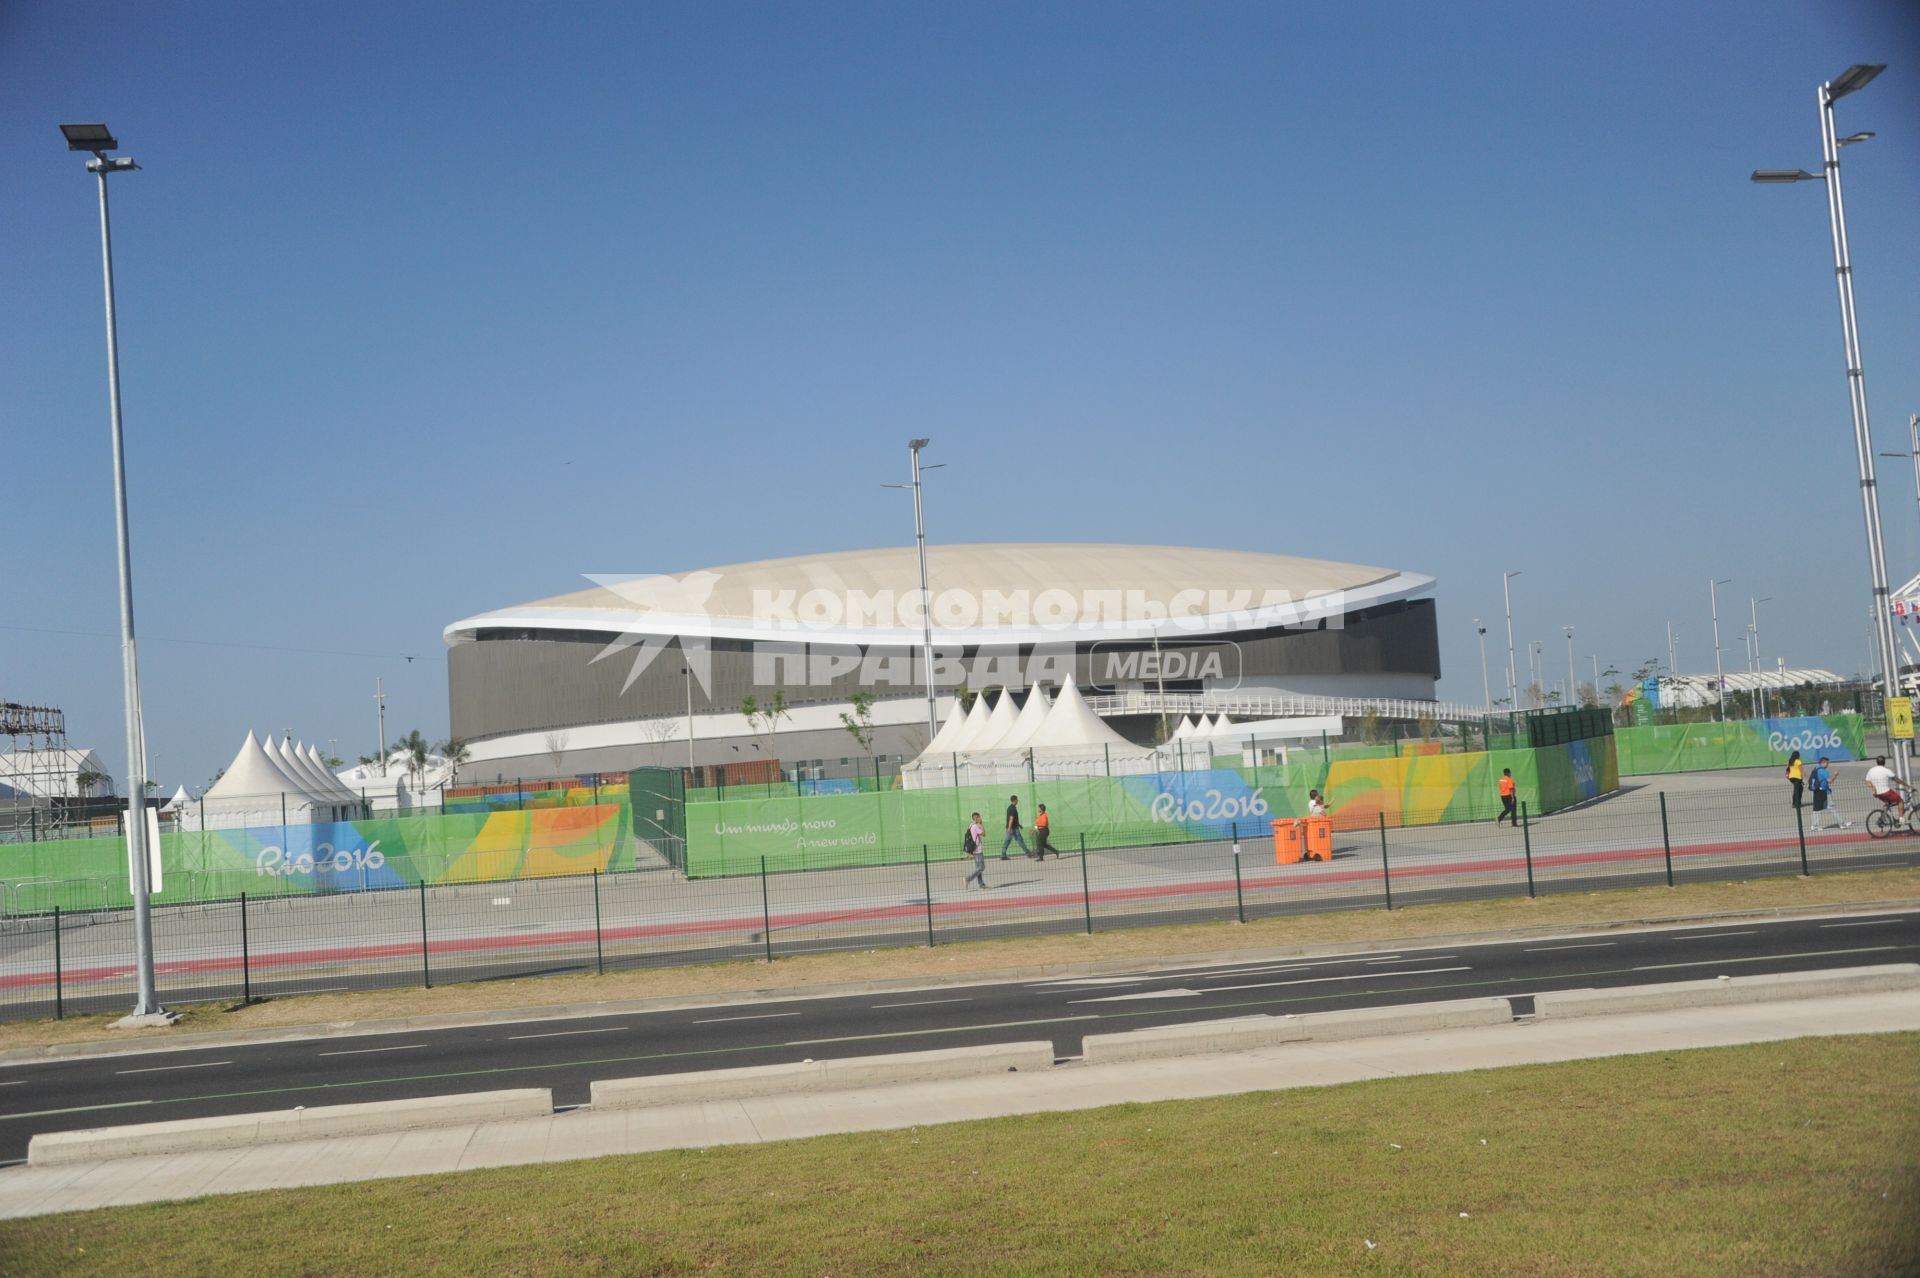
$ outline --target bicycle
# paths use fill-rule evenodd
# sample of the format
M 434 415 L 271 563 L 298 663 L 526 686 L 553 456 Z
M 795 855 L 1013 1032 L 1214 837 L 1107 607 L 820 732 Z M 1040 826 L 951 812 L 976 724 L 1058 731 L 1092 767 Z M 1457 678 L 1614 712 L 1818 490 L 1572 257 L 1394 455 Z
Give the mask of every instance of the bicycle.
M 1885 800 L 1880 800 L 1880 806 L 1868 815 L 1865 823 L 1868 834 L 1874 838 L 1885 838 L 1900 830 L 1910 834 L 1920 833 L 1920 827 L 1916 827 L 1913 799 L 1910 795 L 1906 798 L 1904 820 L 1895 818 L 1892 813 L 1893 804 Z

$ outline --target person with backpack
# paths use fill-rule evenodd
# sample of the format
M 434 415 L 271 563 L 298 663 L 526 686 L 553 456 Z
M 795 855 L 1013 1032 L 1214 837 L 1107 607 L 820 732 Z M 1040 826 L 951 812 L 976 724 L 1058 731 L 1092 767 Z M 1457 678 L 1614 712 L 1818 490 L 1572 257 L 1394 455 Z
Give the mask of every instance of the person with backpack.
M 1822 813 L 1831 813 L 1833 820 L 1832 828 L 1847 828 L 1851 826 L 1851 821 L 1842 821 L 1834 799 L 1833 780 L 1828 757 L 1821 756 L 1811 778 L 1813 820 L 1809 830 L 1823 829 Z
M 1791 786 L 1791 807 L 1796 810 L 1802 808 L 1804 786 L 1803 767 L 1800 751 L 1792 751 L 1786 766 L 1785 776 Z
M 971 814 L 971 819 L 963 840 L 963 851 L 973 859 L 974 865 L 963 884 L 963 889 L 977 880 L 982 890 L 987 890 L 988 886 L 984 880 L 986 857 L 984 846 L 984 830 L 980 814 L 976 811 Z
M 1502 805 L 1502 811 L 1496 818 L 1496 825 L 1505 820 L 1516 827 L 1519 823 L 1517 808 L 1517 788 L 1510 768 L 1505 768 L 1497 783 Z

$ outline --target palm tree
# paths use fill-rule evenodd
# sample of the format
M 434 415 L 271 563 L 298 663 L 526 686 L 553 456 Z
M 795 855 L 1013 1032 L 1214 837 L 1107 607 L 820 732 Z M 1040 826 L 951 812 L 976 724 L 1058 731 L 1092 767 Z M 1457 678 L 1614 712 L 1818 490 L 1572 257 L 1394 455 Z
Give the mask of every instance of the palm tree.
M 448 784 L 456 782 L 459 767 L 470 759 L 470 750 L 466 743 L 456 738 L 450 737 L 438 743 L 435 749 L 446 761 L 449 767 Z
M 394 745 L 394 752 L 400 754 L 408 772 L 414 779 L 417 794 L 426 769 L 431 748 L 427 739 L 416 727 Z

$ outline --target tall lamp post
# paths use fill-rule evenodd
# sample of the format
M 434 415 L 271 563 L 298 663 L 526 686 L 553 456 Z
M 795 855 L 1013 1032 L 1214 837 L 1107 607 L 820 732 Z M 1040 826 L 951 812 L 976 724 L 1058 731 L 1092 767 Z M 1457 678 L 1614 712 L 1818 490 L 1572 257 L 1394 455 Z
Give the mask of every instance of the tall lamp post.
M 110 174 L 138 171 L 133 158 L 107 156 L 120 146 L 104 124 L 61 124 L 69 151 L 93 154 L 85 167 L 98 178 L 104 288 L 112 454 L 115 493 L 121 638 L 129 802 L 128 845 L 135 928 L 137 1002 L 132 1012 L 117 1024 L 129 1026 L 169 1022 L 174 1018 L 159 1005 L 156 991 L 151 918 L 151 872 L 145 804 L 145 747 L 137 664 L 117 336 L 107 180 Z
M 1508 705 L 1510 714 L 1518 709 L 1518 691 L 1515 664 L 1515 648 L 1512 618 L 1510 584 L 1512 577 L 1522 574 L 1520 569 L 1503 573 L 1503 597 L 1505 601 L 1508 661 L 1507 668 Z
M 1717 614 L 1717 585 L 1730 583 L 1732 579 L 1710 579 L 1710 606 L 1712 615 L 1716 676 L 1716 688 L 1718 700 L 1719 717 L 1723 722 L 1725 718 L 1725 693 L 1721 654 L 1721 645 Z
M 911 479 L 909 484 L 885 484 L 889 488 L 910 488 L 913 495 L 923 628 L 923 680 L 926 690 L 929 742 L 939 730 L 933 674 L 933 648 L 931 634 L 930 600 L 923 512 L 920 452 L 930 443 L 930 438 L 917 438 L 909 441 L 911 464 Z M 941 468 L 942 463 L 923 467 L 929 469 Z
M 1569 672 L 1567 700 L 1566 705 L 1571 706 L 1577 703 L 1577 681 L 1575 675 L 1574 642 L 1574 627 L 1570 625 L 1563 627 L 1567 643 L 1568 667 Z
M 1764 669 L 1760 656 L 1760 646 L 1758 636 L 1757 611 L 1758 603 L 1771 601 L 1773 596 L 1750 597 L 1750 619 L 1749 630 L 1751 661 L 1751 668 L 1756 676 L 1755 689 L 1757 717 L 1765 718 L 1766 714 L 1766 690 L 1763 677 Z
M 1851 412 L 1853 422 L 1872 590 L 1872 611 L 1884 697 L 1896 696 L 1900 689 L 1896 640 L 1893 631 L 1870 428 L 1865 392 L 1839 161 L 1840 148 L 1873 137 L 1871 131 L 1836 137 L 1833 106 L 1838 99 L 1864 88 L 1885 68 L 1883 64 L 1854 64 L 1834 80 L 1817 86 L 1817 104 L 1823 156 L 1823 173 L 1814 175 L 1803 170 L 1755 170 L 1750 177 L 1755 183 L 1770 184 L 1822 180 L 1826 186 Z M 1909 767 L 1905 751 L 1892 749 L 1888 749 L 1903 780 L 1908 779 Z
M 1485 637 L 1487 630 L 1478 617 L 1474 621 L 1478 637 L 1483 680 L 1483 701 L 1485 711 L 1490 714 L 1491 708 L 1490 686 L 1488 672 Z

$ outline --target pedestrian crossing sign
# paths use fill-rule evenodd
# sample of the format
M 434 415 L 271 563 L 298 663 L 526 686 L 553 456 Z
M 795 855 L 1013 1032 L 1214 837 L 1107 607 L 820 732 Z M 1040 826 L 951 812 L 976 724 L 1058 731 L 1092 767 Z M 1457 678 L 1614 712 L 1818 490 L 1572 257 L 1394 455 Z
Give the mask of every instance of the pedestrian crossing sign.
M 1899 740 L 1911 740 L 1914 736 L 1914 724 L 1911 698 L 1903 697 L 1888 698 L 1887 706 L 1888 731 L 1891 738 Z

